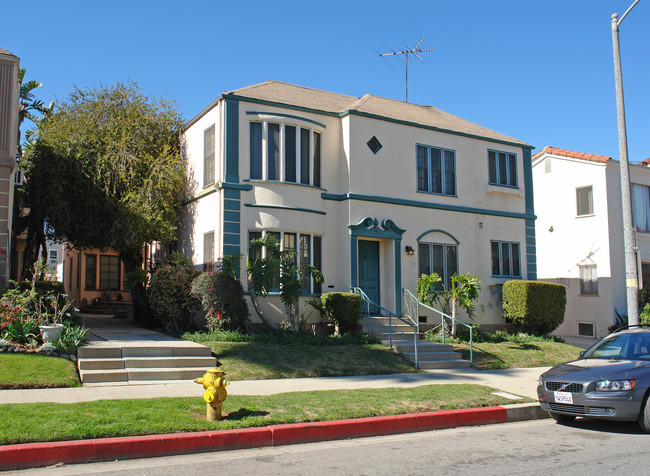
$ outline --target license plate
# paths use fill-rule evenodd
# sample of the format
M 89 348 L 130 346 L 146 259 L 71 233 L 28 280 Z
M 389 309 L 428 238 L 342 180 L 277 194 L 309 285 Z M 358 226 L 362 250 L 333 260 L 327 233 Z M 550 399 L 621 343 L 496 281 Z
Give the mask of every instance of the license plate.
M 573 404 L 573 402 L 572 393 L 568 392 L 564 392 L 556 391 L 554 393 L 554 397 L 555 403 L 558 403 Z

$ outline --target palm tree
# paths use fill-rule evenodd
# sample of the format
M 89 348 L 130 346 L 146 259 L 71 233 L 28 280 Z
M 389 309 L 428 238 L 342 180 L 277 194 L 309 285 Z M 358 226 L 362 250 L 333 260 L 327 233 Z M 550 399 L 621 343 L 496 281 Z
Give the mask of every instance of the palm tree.
M 22 147 L 20 143 L 20 137 L 21 135 L 20 128 L 24 120 L 28 119 L 36 125 L 40 119 L 35 113 L 40 113 L 43 117 L 52 113 L 54 106 L 54 101 L 51 101 L 49 105 L 45 106 L 44 102 L 35 98 L 33 91 L 38 88 L 42 87 L 42 83 L 34 80 L 23 83 L 26 70 L 21 68 L 18 75 L 19 82 L 21 83 L 20 92 L 19 126 L 18 131 L 18 158 L 22 157 Z M 32 135 L 29 133 L 28 138 Z

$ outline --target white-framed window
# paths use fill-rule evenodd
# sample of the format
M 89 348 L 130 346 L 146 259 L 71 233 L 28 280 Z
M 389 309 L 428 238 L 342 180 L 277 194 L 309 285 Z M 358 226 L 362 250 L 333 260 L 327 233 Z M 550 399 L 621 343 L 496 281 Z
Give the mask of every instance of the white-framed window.
M 205 188 L 215 182 L 215 126 L 213 125 L 204 131 L 204 167 L 203 184 Z
M 214 271 L 215 239 L 215 235 L 214 231 L 209 231 L 211 232 L 204 233 L 203 244 L 203 271 Z
M 579 265 L 580 279 L 580 295 L 598 295 L 598 289 L 597 265 L 594 264 L 590 265 Z
M 427 193 L 456 196 L 456 178 L 455 151 L 441 148 L 422 145 L 416 145 L 417 174 L 417 191 Z
M 492 240 L 491 245 L 492 275 L 496 277 L 521 277 L 520 245 L 516 242 L 496 241 Z
M 457 245 L 438 243 L 418 243 L 418 276 L 424 274 L 428 275 L 434 273 L 438 274 L 442 279 L 441 286 L 444 282 L 444 287 L 451 288 L 451 277 L 458 272 L 458 250 Z
M 586 216 L 594 214 L 593 199 L 593 188 L 590 184 L 589 186 L 580 187 L 576 188 L 576 196 L 577 212 L 577 216 Z
M 511 187 L 515 188 L 518 186 L 517 179 L 517 158 L 516 154 L 494 150 L 488 150 L 489 183 L 495 185 Z
M 632 205 L 633 225 L 637 231 L 650 232 L 650 187 L 638 184 L 631 184 L 631 199 Z
M 321 133 L 312 129 L 296 125 L 262 121 L 263 122 L 250 122 L 250 179 L 288 182 L 321 187 Z
M 55 265 L 58 261 L 58 250 L 48 250 L 48 263 L 55 263 Z
M 305 269 L 307 265 L 311 265 L 320 271 L 322 268 L 322 237 L 317 235 L 292 232 L 270 231 L 263 231 L 257 230 L 248 232 L 248 242 L 259 239 L 266 235 L 271 235 L 275 237 L 280 246 L 280 251 L 289 250 L 294 250 L 296 263 L 300 266 L 301 270 Z M 322 289 L 321 283 L 316 282 L 310 277 L 302 278 L 301 285 L 303 293 L 321 293 Z M 266 250 L 261 247 L 248 245 L 248 261 L 253 263 L 256 259 L 266 257 Z M 273 292 L 280 292 L 279 269 L 278 274 L 275 278 L 270 291 Z

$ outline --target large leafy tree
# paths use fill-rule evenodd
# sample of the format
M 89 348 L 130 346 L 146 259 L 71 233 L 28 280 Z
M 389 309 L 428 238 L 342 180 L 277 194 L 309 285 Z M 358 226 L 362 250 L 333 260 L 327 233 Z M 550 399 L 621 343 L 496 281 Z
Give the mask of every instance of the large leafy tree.
M 34 214 L 34 227 L 45 227 L 48 237 L 66 241 L 78 248 L 111 248 L 118 251 L 128 273 L 141 265 L 143 244 L 154 241 L 169 241 L 173 239 L 184 191 L 185 163 L 181 156 L 178 135 L 182 121 L 173 102 L 145 96 L 137 84 L 129 82 L 83 90 L 76 87 L 57 107 L 56 113 L 47 116 L 38 123 L 37 138 L 26 147 L 24 165 L 30 214 Z

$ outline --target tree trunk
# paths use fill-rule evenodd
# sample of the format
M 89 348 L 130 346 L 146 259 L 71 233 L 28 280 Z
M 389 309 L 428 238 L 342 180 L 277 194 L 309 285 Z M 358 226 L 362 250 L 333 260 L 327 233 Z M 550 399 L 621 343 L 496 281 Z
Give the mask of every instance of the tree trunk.
M 250 275 L 248 275 L 248 287 L 250 291 L 250 296 L 253 307 L 256 313 L 263 323 L 265 325 L 276 330 L 278 326 L 265 316 L 257 299 L 257 294 L 254 290 L 253 285 L 252 287 Z
M 455 337 L 457 333 L 457 323 L 456 319 L 457 315 L 457 300 L 456 298 L 452 298 L 452 313 L 451 315 L 453 319 L 452 320 L 452 328 L 451 335 Z

